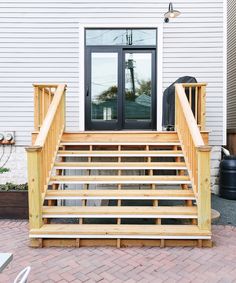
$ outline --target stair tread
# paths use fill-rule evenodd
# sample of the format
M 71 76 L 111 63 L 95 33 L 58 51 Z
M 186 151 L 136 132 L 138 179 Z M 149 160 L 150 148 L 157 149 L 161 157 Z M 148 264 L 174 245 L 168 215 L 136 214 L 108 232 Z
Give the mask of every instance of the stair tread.
M 61 141 L 60 145 L 96 145 L 132 145 L 153 145 L 168 146 L 177 145 L 181 145 L 181 143 L 180 142 L 176 140 L 177 141 L 165 142 L 129 142 L 109 142 L 105 141 L 101 142 L 92 142 L 94 141 L 86 142 L 81 142 L 71 141 L 73 142 L 67 141 Z
M 195 225 L 128 225 L 98 224 L 81 224 L 83 225 L 75 224 L 44 224 L 41 228 L 37 229 L 30 229 L 30 236 L 32 237 L 38 234 L 51 235 L 105 235 L 103 236 L 110 235 L 137 235 L 170 236 L 210 236 L 211 232 L 207 230 L 201 230 Z
M 156 176 L 145 175 L 147 176 L 141 175 L 124 175 L 120 176 L 116 175 L 96 175 L 90 176 L 92 175 L 86 176 L 73 176 L 69 175 L 63 176 L 57 175 L 59 176 L 52 176 L 51 178 L 52 182 L 54 180 L 80 180 L 85 181 L 89 180 L 100 181 L 105 180 L 103 181 L 112 180 L 124 181 L 129 180 L 137 180 L 141 181 L 148 180 L 154 180 L 152 181 L 158 180 L 169 181 L 167 180 L 180 181 L 189 181 L 189 176 L 184 176 L 178 175 L 180 176 L 172 175 L 174 176 L 168 175 L 167 176 L 161 175 Z
M 98 175 L 88 176 L 72 176 L 66 175 L 68 176 L 52 176 L 50 180 L 50 184 L 55 183 L 59 183 L 57 184 L 63 183 L 94 184 L 94 183 L 101 184 L 129 184 L 127 183 L 134 184 L 187 184 L 191 184 L 191 182 L 189 176 L 155 176 L 125 175 L 119 176 L 115 175 L 111 175 L 107 176 L 102 175 L 96 176 Z
M 118 162 L 81 162 L 56 162 L 54 166 L 54 167 L 67 168 L 77 168 L 81 169 L 83 168 L 85 169 L 90 168 L 94 169 L 95 168 L 109 168 L 113 170 L 119 168 L 133 169 L 158 168 L 156 169 L 163 168 L 167 169 L 170 168 L 172 169 L 177 168 L 185 169 L 187 168 L 185 162 Z
M 194 199 L 195 197 L 193 191 L 189 190 L 136 190 L 133 189 L 129 190 L 48 190 L 46 195 L 46 199 L 49 199 L 55 197 L 59 197 L 63 198 L 64 197 L 102 197 L 106 196 L 107 197 L 140 197 L 147 197 L 176 198 L 178 197 L 183 199 L 187 198 L 191 198 Z
M 197 207 L 193 206 L 156 206 L 158 207 L 150 206 L 93 206 L 43 206 L 43 215 L 58 215 L 63 214 L 70 215 L 74 214 L 87 215 L 111 215 L 115 214 L 122 215 L 146 215 L 150 214 L 155 215 L 174 215 L 197 216 Z
M 183 152 L 180 150 L 123 150 L 119 151 L 113 150 L 95 150 L 91 151 L 83 150 L 82 151 L 76 150 L 59 150 L 58 152 L 58 156 L 70 156 L 68 155 L 75 156 L 102 156 L 106 157 L 107 156 L 183 156 Z

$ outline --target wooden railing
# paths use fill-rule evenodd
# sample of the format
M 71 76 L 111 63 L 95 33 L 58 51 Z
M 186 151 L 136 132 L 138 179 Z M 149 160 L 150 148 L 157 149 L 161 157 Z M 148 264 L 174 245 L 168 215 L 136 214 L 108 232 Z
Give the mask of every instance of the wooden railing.
M 183 83 L 182 85 L 186 94 L 189 103 L 198 126 L 201 131 L 205 131 L 205 124 L 206 104 L 206 83 Z
M 41 213 L 42 205 L 49 181 L 51 173 L 56 156 L 62 134 L 63 134 L 65 123 L 65 95 L 66 85 L 62 84 L 56 85 L 35 85 L 36 92 L 35 99 L 35 127 L 40 129 L 33 146 L 27 148 L 28 170 L 29 200 L 29 214 L 30 228 L 39 228 L 42 224 L 42 217 Z M 55 88 L 54 94 L 52 94 L 51 87 Z
M 45 118 L 48 111 L 50 105 L 54 96 L 54 94 L 58 86 L 57 84 L 34 84 L 34 129 L 35 131 L 39 131 Z
M 175 128 L 178 134 L 182 147 L 187 165 L 190 177 L 192 182 L 193 190 L 197 199 L 198 207 L 198 224 L 199 228 L 204 229 L 210 229 L 211 218 L 210 199 L 210 152 L 211 148 L 209 146 L 205 145 L 202 137 L 196 120 L 193 113 L 188 99 L 185 90 L 184 85 L 180 84 L 176 84 L 175 111 Z

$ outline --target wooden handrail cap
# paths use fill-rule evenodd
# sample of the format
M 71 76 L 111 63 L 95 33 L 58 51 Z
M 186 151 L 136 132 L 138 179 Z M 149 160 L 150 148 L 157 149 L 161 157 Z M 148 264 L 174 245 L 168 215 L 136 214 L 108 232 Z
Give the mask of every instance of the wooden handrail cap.
M 211 146 L 205 145 L 203 146 L 201 146 L 197 147 L 198 151 L 203 152 L 210 152 L 211 150 Z
M 31 147 L 27 147 L 25 148 L 27 152 L 40 152 L 42 150 L 42 146 L 29 146 Z

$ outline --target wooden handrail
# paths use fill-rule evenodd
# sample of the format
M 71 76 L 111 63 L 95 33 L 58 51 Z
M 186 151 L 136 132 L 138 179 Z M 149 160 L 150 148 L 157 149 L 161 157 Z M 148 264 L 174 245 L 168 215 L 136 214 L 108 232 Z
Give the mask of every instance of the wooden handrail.
M 175 102 L 175 128 L 180 140 L 192 185 L 197 200 L 198 206 L 198 225 L 200 229 L 210 229 L 211 221 L 210 198 L 210 154 L 211 148 L 207 145 L 205 145 L 195 118 L 188 100 L 186 94 L 183 84 L 176 84 L 175 87 L 176 91 Z
M 48 111 L 48 109 L 51 104 L 54 94 L 54 93 L 58 86 L 58 84 L 35 84 L 33 85 L 34 89 L 34 131 L 39 131 L 45 118 Z
M 191 109 L 184 90 L 183 86 L 180 84 L 176 84 L 175 86 L 177 94 L 178 94 L 177 100 L 180 99 L 181 104 L 183 113 L 187 118 L 186 120 L 189 130 L 190 131 L 193 138 L 194 145 L 198 147 L 199 146 L 204 146 L 204 143 L 198 127 L 192 111 Z
M 54 98 L 48 109 L 47 114 L 43 122 L 42 126 L 35 142 L 35 146 L 43 146 L 45 142 L 47 137 L 52 123 L 57 111 L 63 95 L 64 95 L 64 91 L 66 87 L 66 85 L 64 84 L 60 84 L 57 88 L 55 93 Z
M 206 83 L 181 83 L 182 87 L 183 87 L 189 103 L 198 126 L 201 131 L 205 131 L 205 122 L 206 94 Z
M 39 93 L 42 97 L 46 93 L 51 93 L 51 91 L 48 92 L 48 85 L 34 85 L 37 90 L 37 99 L 38 103 L 35 110 L 38 114 L 34 117 L 39 120 L 35 121 L 35 125 L 43 119 L 42 125 L 39 128 L 39 132 L 33 145 L 33 146 L 26 148 L 27 152 L 28 166 L 29 201 L 29 212 L 30 228 L 39 228 L 42 224 L 42 218 L 41 209 L 48 185 L 53 166 L 59 146 L 62 134 L 63 134 L 65 125 L 65 96 L 66 84 L 53 85 L 53 87 L 57 89 L 51 98 L 52 99 L 45 104 L 45 99 L 41 98 L 38 98 Z M 48 110 L 38 111 L 39 108 L 43 108 L 46 104 Z M 39 88 L 41 92 L 38 92 Z

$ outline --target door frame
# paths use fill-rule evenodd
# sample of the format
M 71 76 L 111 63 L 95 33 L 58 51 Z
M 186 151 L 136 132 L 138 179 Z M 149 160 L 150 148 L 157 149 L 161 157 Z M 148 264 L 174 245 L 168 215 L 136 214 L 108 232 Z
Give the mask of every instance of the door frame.
M 92 46 L 86 47 L 85 62 L 86 62 L 85 71 L 85 84 L 86 88 L 85 99 L 85 129 L 87 130 L 92 128 L 96 131 L 119 130 L 149 130 L 156 130 L 156 117 L 155 115 L 156 107 L 156 49 L 152 46 L 144 46 L 141 45 L 137 46 Z M 92 100 L 91 91 L 91 53 L 117 53 L 118 74 L 118 78 L 117 106 L 117 121 L 99 121 L 93 122 L 91 116 L 91 98 Z M 124 65 L 126 53 L 133 53 L 137 54 L 146 53 L 151 54 L 151 79 L 152 83 L 151 92 L 151 121 L 138 121 L 134 120 L 130 121 L 126 121 L 125 116 L 125 65 Z M 97 129 L 100 127 L 102 129 Z
M 94 23 L 84 23 L 79 25 L 79 71 L 80 69 L 79 76 L 79 131 L 85 131 L 85 70 L 85 29 L 90 28 L 135 28 L 157 28 L 156 58 L 156 81 L 157 85 L 156 90 L 156 127 L 157 131 L 162 131 L 162 99 L 163 93 L 162 95 L 163 87 L 162 81 L 163 71 L 162 65 L 163 59 L 163 23 L 138 23 L 140 24 L 130 23 L 116 24 L 112 23 L 108 24 Z

